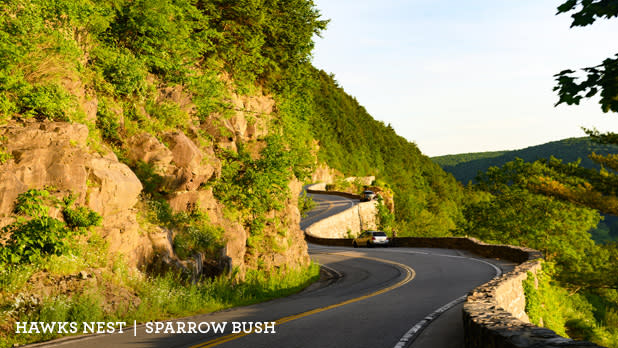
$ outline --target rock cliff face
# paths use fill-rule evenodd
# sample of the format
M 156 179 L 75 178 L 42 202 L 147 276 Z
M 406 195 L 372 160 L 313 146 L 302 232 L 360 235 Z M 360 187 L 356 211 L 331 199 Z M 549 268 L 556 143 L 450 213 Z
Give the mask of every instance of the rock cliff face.
M 11 156 L 4 164 L 0 165 L 0 224 L 5 225 L 12 221 L 11 216 L 15 199 L 21 193 L 33 188 L 55 187 L 63 195 L 71 193 L 78 195 L 77 203 L 87 206 L 103 216 L 101 233 L 108 240 L 111 250 L 125 254 L 129 263 L 136 266 L 146 261 L 152 250 L 148 237 L 140 234 L 134 207 L 143 186 L 133 172 L 124 164 L 120 163 L 112 152 L 100 154 L 89 149 L 87 145 L 88 129 L 85 125 L 59 122 L 34 122 L 22 123 L 12 122 L 0 127 L 0 135 L 5 152 Z
M 33 188 L 55 187 L 59 196 L 71 193 L 78 195 L 77 203 L 88 207 L 102 215 L 103 221 L 99 231 L 109 244 L 111 253 L 123 253 L 129 264 L 136 267 L 150 263 L 154 256 L 185 268 L 201 269 L 201 265 L 192 265 L 178 259 L 172 245 L 175 230 L 161 227 L 144 229 L 139 223 L 140 195 L 143 189 L 153 190 L 167 201 L 174 212 L 190 212 L 197 208 L 206 213 L 210 223 L 224 230 L 224 246 L 218 261 L 220 270 L 225 266 L 239 269 L 242 275 L 247 268 L 271 268 L 306 265 L 309 261 L 306 244 L 299 228 L 300 215 L 297 206 L 297 197 L 303 185 L 295 180 L 289 183 L 290 195 L 281 211 L 273 211 L 268 214 L 270 219 L 264 230 L 263 245 L 247 248 L 249 232 L 239 221 L 226 215 L 226 207 L 214 197 L 211 183 L 220 178 L 223 164 L 216 153 L 222 149 L 236 150 L 241 142 L 250 150 L 252 157 L 259 157 L 259 152 L 265 145 L 263 139 L 267 134 L 274 106 L 274 100 L 266 96 L 242 96 L 231 93 L 232 114 L 224 116 L 213 114 L 198 126 L 188 126 L 185 131 L 175 130 L 155 135 L 143 132 L 124 138 L 121 146 L 126 156 L 125 163 L 120 162 L 114 153 L 103 145 L 97 145 L 98 152 L 88 145 L 89 128 L 83 124 L 60 122 L 12 121 L 0 127 L 0 150 L 9 155 L 9 159 L 0 165 L 0 227 L 13 221 L 12 214 L 15 200 L 19 194 Z M 161 96 L 183 102 L 187 110 L 191 110 L 190 98 L 177 89 L 160 91 Z M 138 177 L 133 169 L 147 167 L 150 177 Z M 154 176 L 157 180 L 155 187 L 147 187 Z

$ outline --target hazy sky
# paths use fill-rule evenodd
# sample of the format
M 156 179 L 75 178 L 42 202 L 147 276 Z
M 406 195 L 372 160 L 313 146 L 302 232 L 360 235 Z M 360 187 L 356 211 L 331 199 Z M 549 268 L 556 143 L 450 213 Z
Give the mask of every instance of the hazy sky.
M 551 90 L 555 84 L 553 75 L 564 69 L 592 66 L 617 53 L 618 20 L 601 20 L 588 27 L 570 29 L 570 14 L 556 16 L 556 7 L 564 1 L 538 0 L 315 0 L 324 18 L 332 19 L 322 39 L 317 38 L 313 61 L 315 66 L 335 75 L 336 80 L 367 109 L 374 118 L 391 124 L 398 133 L 418 145 L 422 152 L 430 156 L 468 152 L 516 149 L 570 137 L 585 136 L 579 127 L 618 131 L 618 114 L 603 114 L 596 100 L 585 101 L 579 106 L 563 105 L 553 108 L 558 96 Z

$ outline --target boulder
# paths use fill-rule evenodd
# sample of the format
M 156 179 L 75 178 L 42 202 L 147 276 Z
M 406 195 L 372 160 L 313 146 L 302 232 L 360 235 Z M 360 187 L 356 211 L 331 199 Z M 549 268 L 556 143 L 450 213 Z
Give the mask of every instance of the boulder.
M 168 145 L 172 155 L 173 163 L 175 167 L 172 171 L 168 171 L 168 176 L 170 176 L 170 186 L 177 190 L 184 190 L 191 191 L 197 189 L 214 175 L 218 175 L 220 171 L 220 162 L 214 155 L 213 151 L 203 153 L 195 143 L 182 132 L 172 132 L 164 135 L 164 139 Z
M 155 137 L 147 132 L 130 137 L 127 142 L 128 149 L 127 154 L 129 160 L 135 163 L 140 161 L 152 165 L 158 173 L 162 173 L 166 172 L 169 165 L 173 159 L 173 155 L 171 151 Z

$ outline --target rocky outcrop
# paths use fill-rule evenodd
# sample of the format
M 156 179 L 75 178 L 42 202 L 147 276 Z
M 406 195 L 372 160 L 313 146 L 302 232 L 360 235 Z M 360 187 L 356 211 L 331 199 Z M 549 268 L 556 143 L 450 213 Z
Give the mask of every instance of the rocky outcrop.
M 221 176 L 222 165 L 216 153 L 225 149 L 236 150 L 241 143 L 255 160 L 263 149 L 275 106 L 274 100 L 266 95 L 244 96 L 232 93 L 228 101 L 231 107 L 225 115 L 212 114 L 198 124 L 187 125 L 185 129 L 155 134 L 143 132 L 128 136 L 121 116 L 119 122 L 121 140 L 116 145 L 121 146 L 128 166 L 118 161 L 113 152 L 105 149 L 105 145 L 89 146 L 88 127 L 83 124 L 58 122 L 13 121 L 0 127 L 0 151 L 10 154 L 11 158 L 0 165 L 0 227 L 14 221 L 12 213 L 16 197 L 27 189 L 54 186 L 59 197 L 72 192 L 78 196 L 77 204 L 85 205 L 103 216 L 100 232 L 106 240 L 112 253 L 123 253 L 130 266 L 139 266 L 151 262 L 155 255 L 160 266 L 200 270 L 214 260 L 179 260 L 174 253 L 172 242 L 176 232 L 173 227 L 155 226 L 138 218 L 138 210 L 143 208 L 139 196 L 145 186 L 147 192 L 165 198 L 175 212 L 199 209 L 207 213 L 209 223 L 223 229 L 225 246 L 218 258 L 222 262 L 218 267 L 238 268 L 243 274 L 245 269 L 261 267 L 267 269 L 290 266 L 306 265 L 309 261 L 303 234 L 298 228 L 300 217 L 297 206 L 297 197 L 302 185 L 296 181 L 290 182 L 289 189 L 292 194 L 285 203 L 282 210 L 269 212 L 262 240 L 256 247 L 248 247 L 249 234 L 245 218 L 229 217 L 225 208 L 214 196 L 211 182 Z M 195 110 L 190 97 L 180 86 L 159 88 L 156 101 L 176 103 L 190 116 Z M 90 110 L 88 119 L 94 122 L 97 112 Z M 57 210 L 55 217 L 62 218 Z
M 237 144 L 250 142 L 259 140 L 268 134 L 268 127 L 271 120 L 271 114 L 274 110 L 275 102 L 271 97 L 262 95 L 252 96 L 239 95 L 235 93 L 231 93 L 229 102 L 232 110 L 229 115 L 223 115 L 216 113 L 211 114 L 201 125 L 202 129 L 208 134 L 213 137 L 219 147 L 233 151 L 237 151 Z
M 10 159 L 0 166 L 0 218 L 3 224 L 9 223 L 15 200 L 19 194 L 28 190 L 52 187 L 57 190 L 59 195 L 65 196 L 70 193 L 77 195 L 77 203 L 86 206 L 102 215 L 103 219 L 100 231 L 109 244 L 111 252 L 124 254 L 130 264 L 136 266 L 145 262 L 152 253 L 152 247 L 147 236 L 140 234 L 134 207 L 143 186 L 135 175 L 126 165 L 119 162 L 113 153 L 109 152 L 102 154 L 90 150 L 87 145 L 88 129 L 85 125 L 60 122 L 36 122 L 18 123 L 14 121 L 0 127 L 0 134 L 5 151 L 11 155 Z
M 314 171 L 311 178 L 311 182 L 318 183 L 324 183 L 325 186 L 327 182 L 328 183 L 333 183 L 337 177 L 342 177 L 343 174 L 334 169 L 331 168 L 323 164 L 319 164 Z M 326 190 L 323 187 L 322 190 Z M 315 189 L 318 190 L 317 186 Z
M 153 172 L 163 178 L 163 182 L 159 190 L 164 192 L 191 191 L 197 190 L 204 183 L 214 177 L 220 176 L 221 166 L 220 161 L 216 158 L 213 151 L 203 151 L 181 131 L 164 133 L 163 138 L 167 146 L 149 133 L 142 133 L 129 138 L 127 143 L 129 160 L 136 165 L 140 162 L 146 163 L 152 167 Z
M 260 157 L 260 151 L 267 145 L 263 139 L 268 133 L 268 128 L 274 107 L 274 100 L 267 96 L 242 96 L 232 93 L 229 102 L 231 106 L 230 114 L 222 115 L 214 113 L 201 122 L 200 127 L 188 127 L 187 133 L 179 131 L 164 133 L 159 138 L 147 133 L 133 135 L 125 143 L 129 160 L 137 168 L 146 163 L 151 174 L 159 177 L 161 184 L 154 189 L 164 196 L 174 211 L 191 211 L 198 208 L 207 214 L 210 223 L 224 230 L 225 247 L 219 257 L 225 267 L 238 269 L 241 276 L 247 268 L 258 268 L 269 269 L 287 266 L 294 267 L 307 264 L 309 260 L 303 235 L 299 228 L 300 215 L 297 206 L 297 196 L 303 186 L 297 181 L 290 182 L 289 189 L 292 195 L 284 205 L 283 211 L 269 211 L 260 244 L 248 246 L 250 236 L 247 228 L 241 224 L 241 219 L 228 218 L 225 213 L 225 207 L 214 197 L 212 188 L 208 182 L 220 176 L 222 168 L 221 161 L 215 156 L 215 151 L 227 150 L 236 151 L 241 143 L 254 160 Z M 182 93 L 176 90 L 160 91 L 160 95 L 182 100 Z M 199 141 L 204 132 L 212 138 L 213 142 Z M 163 257 L 173 263 L 173 258 L 164 250 Z

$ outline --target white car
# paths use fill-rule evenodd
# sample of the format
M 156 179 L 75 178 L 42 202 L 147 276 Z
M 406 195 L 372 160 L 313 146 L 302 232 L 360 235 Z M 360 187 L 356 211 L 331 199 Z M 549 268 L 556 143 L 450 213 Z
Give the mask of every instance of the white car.
M 362 202 L 366 201 L 370 201 L 374 199 L 376 199 L 376 193 L 372 191 L 368 190 L 366 190 L 362 192 L 360 200 Z

